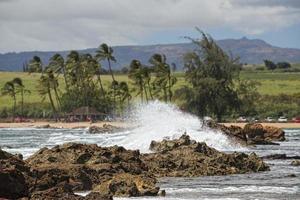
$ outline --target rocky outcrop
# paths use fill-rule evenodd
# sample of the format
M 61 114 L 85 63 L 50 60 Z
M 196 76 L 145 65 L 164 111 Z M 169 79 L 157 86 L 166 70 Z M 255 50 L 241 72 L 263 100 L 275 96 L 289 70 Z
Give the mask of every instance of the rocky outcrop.
M 26 181 L 27 177 L 27 175 L 29 172 L 29 168 L 25 166 L 25 163 L 20 159 L 19 158 L 0 149 L 0 198 L 16 199 L 22 197 L 27 196 L 28 194 L 28 185 Z
M 104 124 L 102 127 L 94 126 L 90 126 L 88 129 L 88 133 L 93 134 L 98 134 L 109 133 L 113 133 L 123 130 L 123 128 L 122 128 L 108 124 Z
M 227 154 L 220 152 L 213 148 L 208 147 L 205 143 L 200 143 L 190 139 L 188 135 L 184 135 L 176 140 L 165 140 L 158 142 L 153 141 L 150 146 L 151 150 L 156 152 L 142 155 L 142 159 L 147 165 L 151 173 L 158 177 L 163 177 L 167 176 L 172 177 L 192 177 L 206 175 L 221 175 L 254 172 L 269 170 L 269 167 L 254 153 L 248 155 L 244 153 L 237 153 Z
M 135 151 L 127 150 L 122 147 L 115 146 L 111 147 L 103 148 L 93 144 L 84 144 L 68 143 L 63 145 L 55 147 L 51 149 L 44 148 L 33 155 L 26 160 L 27 164 L 34 170 L 37 172 L 37 179 L 41 182 L 37 182 L 37 187 L 43 187 L 46 185 L 52 187 L 61 182 L 68 181 L 73 187 L 73 189 L 80 190 L 91 190 L 97 185 L 111 179 L 116 174 L 126 172 L 132 174 L 140 174 L 148 169 L 140 159 L 140 155 L 139 151 Z M 52 180 L 54 176 L 56 180 Z
M 160 142 L 151 142 L 150 148 L 154 153 L 142 154 L 137 150 L 127 150 L 121 146 L 104 147 L 100 147 L 94 144 L 86 144 L 68 143 L 50 148 L 43 148 L 24 161 L 20 158 L 0 150 L 0 197 L 5 198 L 19 198 L 23 197 L 31 199 L 111 199 L 111 196 L 154 196 L 159 194 L 159 187 L 156 186 L 157 177 L 173 176 L 182 177 L 190 177 L 206 175 L 222 175 L 263 171 L 270 169 L 262 160 L 253 153 L 249 155 L 242 153 L 238 153 L 226 154 L 209 147 L 204 143 L 200 143 L 190 139 L 188 135 L 182 135 L 179 139 L 171 140 L 164 140 Z M 92 190 L 94 192 L 85 197 L 74 195 L 74 191 L 81 191 L 83 190 Z M 165 191 L 161 191 L 161 195 L 165 195 Z
M 94 189 L 94 191 L 99 192 L 103 194 L 111 194 L 114 196 L 124 196 L 128 197 L 145 196 L 155 196 L 157 195 L 159 191 L 159 187 L 155 185 L 157 181 L 155 178 L 149 176 L 141 175 L 134 175 L 126 173 L 122 173 L 124 174 L 118 174 L 108 181 L 102 183 Z
M 292 166 L 300 166 L 300 160 L 293 160 L 291 163 Z
M 232 140 L 241 144 L 248 145 L 277 145 L 279 144 L 272 142 L 275 141 L 284 141 L 285 139 L 285 133 L 282 129 L 274 127 L 268 126 L 263 127 L 261 124 L 255 123 L 251 123 L 247 124 L 242 128 L 238 126 L 234 126 L 232 125 L 227 127 L 227 126 L 220 124 L 218 124 L 212 121 L 210 121 L 206 124 L 211 128 L 219 130 L 229 137 L 228 138 Z

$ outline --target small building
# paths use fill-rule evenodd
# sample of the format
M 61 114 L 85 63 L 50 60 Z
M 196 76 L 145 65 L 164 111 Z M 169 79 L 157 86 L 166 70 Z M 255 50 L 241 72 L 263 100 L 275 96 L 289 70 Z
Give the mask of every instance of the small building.
M 104 120 L 108 115 L 104 113 L 102 113 L 98 111 L 94 108 L 86 106 L 84 107 L 82 107 L 75 109 L 71 112 L 67 114 L 68 121 L 82 121 L 99 120 Z

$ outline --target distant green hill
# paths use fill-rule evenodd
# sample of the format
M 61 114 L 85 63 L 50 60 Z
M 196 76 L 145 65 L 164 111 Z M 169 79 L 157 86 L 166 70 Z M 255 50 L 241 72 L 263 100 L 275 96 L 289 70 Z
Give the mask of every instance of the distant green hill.
M 242 63 L 255 64 L 262 63 L 265 58 L 275 62 L 284 61 L 295 63 L 300 63 L 300 49 L 281 48 L 270 45 L 262 40 L 242 38 L 240 39 L 226 39 L 217 41 L 222 48 L 235 57 L 239 56 Z M 145 63 L 147 63 L 150 56 L 156 53 L 162 53 L 166 54 L 169 63 L 177 63 L 178 69 L 182 69 L 182 60 L 184 53 L 194 50 L 193 44 L 189 43 L 184 43 L 180 44 L 168 44 L 158 45 L 136 46 L 119 46 L 113 47 L 115 52 L 115 56 L 118 62 L 114 64 L 113 68 L 118 69 L 129 64 L 132 59 L 138 59 Z M 59 53 L 66 57 L 69 51 L 29 51 L 31 52 L 11 53 L 0 54 L 0 71 L 21 71 L 23 63 L 30 60 L 35 55 L 39 56 L 46 64 L 51 56 L 56 53 Z M 94 53 L 96 48 L 92 48 L 78 51 L 82 53 Z

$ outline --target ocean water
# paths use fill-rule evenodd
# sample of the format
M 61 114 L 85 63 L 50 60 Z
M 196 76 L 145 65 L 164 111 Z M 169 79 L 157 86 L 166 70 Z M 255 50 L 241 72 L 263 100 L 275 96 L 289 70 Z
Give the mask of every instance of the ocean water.
M 135 127 L 118 133 L 110 134 L 88 134 L 85 129 L 46 129 L 24 128 L 12 128 L 0 129 L 0 147 L 4 150 L 13 153 L 20 153 L 26 158 L 42 147 L 51 147 L 68 142 L 95 143 L 101 146 L 121 145 L 129 149 L 138 149 L 142 152 L 149 152 L 148 148 L 152 140 L 161 140 L 164 138 L 177 138 L 185 132 L 193 139 L 206 142 L 208 145 L 225 152 L 242 151 L 247 153 L 254 152 L 261 156 L 278 153 L 284 153 L 290 156 L 300 155 L 300 129 L 285 129 L 287 141 L 280 142 L 280 146 L 267 145 L 248 148 L 243 147 L 231 143 L 222 133 L 213 131 L 203 126 L 202 121 L 195 116 L 181 112 L 176 106 L 155 101 L 144 105 L 138 105 L 132 111 L 128 113 L 128 123 L 130 123 Z M 162 199 L 166 200 L 175 199 L 181 200 L 186 199 L 206 199 L 219 200 L 251 199 L 300 199 L 300 167 L 290 166 L 291 160 L 265 160 L 271 166 L 271 171 L 266 172 L 224 176 L 206 176 L 194 178 L 164 178 L 160 180 L 158 185 L 167 192 L 166 197 L 150 197 L 132 198 L 135 199 Z M 290 177 L 291 173 L 297 177 Z M 129 199 L 127 198 L 114 198 L 117 199 Z

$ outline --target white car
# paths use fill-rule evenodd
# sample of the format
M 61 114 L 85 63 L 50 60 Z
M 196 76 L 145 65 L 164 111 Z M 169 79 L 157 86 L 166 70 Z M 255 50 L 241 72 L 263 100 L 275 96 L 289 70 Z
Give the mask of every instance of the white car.
M 267 117 L 266 120 L 268 122 L 273 122 L 275 120 L 271 117 Z
M 282 116 L 278 118 L 278 122 L 287 122 L 289 120 L 285 117 Z
M 237 121 L 238 122 L 247 122 L 248 121 L 247 118 L 246 118 L 242 116 L 238 118 Z

